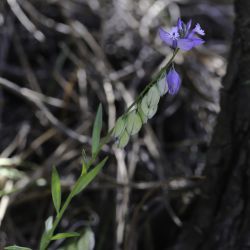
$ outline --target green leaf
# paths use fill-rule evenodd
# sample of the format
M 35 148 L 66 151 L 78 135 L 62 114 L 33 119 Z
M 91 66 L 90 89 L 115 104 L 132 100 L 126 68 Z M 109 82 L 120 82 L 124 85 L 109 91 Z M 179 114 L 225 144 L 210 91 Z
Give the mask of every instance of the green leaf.
M 158 90 L 161 96 L 165 95 L 167 93 L 168 89 L 168 85 L 166 81 L 165 74 L 164 77 L 162 77 L 159 81 L 158 79 L 157 86 Z
M 157 105 L 155 106 L 148 106 L 146 101 L 145 98 L 146 100 L 145 96 L 142 100 L 141 104 L 141 108 L 144 114 L 148 119 L 152 118 L 155 114 L 157 110 L 158 106 Z
M 50 239 L 52 236 L 53 219 L 53 218 L 51 215 L 50 218 L 49 216 L 45 222 L 45 230 L 42 235 L 40 242 L 39 250 L 45 250 L 50 241 Z
M 90 229 L 92 228 L 87 228 L 83 231 L 85 232 L 82 232 L 80 237 L 72 240 L 65 244 L 62 244 L 64 245 L 57 250 L 93 250 L 95 246 L 95 237 L 93 231 Z
M 33 250 L 30 248 L 22 247 L 14 245 L 13 246 L 9 246 L 4 248 L 4 250 Z
M 146 98 L 148 106 L 154 106 L 158 105 L 160 98 L 160 94 L 157 87 L 154 84 L 149 90 L 146 95 Z
M 40 240 L 39 250 L 45 250 L 48 245 L 50 241 L 50 239 L 52 235 L 52 234 L 51 230 L 47 231 L 43 231 L 45 232 L 42 234 L 41 242 Z
M 101 170 L 108 159 L 108 157 L 105 157 L 101 162 L 90 171 L 86 174 L 85 175 L 81 175 L 80 177 L 77 181 L 74 187 L 73 186 L 72 195 L 74 196 L 81 192 L 97 175 Z
M 133 135 L 137 133 L 138 133 L 142 126 L 142 121 L 140 117 L 134 109 L 133 111 L 128 114 L 128 116 L 126 128 L 127 132 L 129 135 Z
M 140 117 L 143 124 L 146 124 L 148 120 L 148 118 L 144 113 L 142 109 L 140 103 L 138 106 L 137 104 L 138 113 Z
M 87 173 L 88 168 L 87 165 L 88 167 L 87 162 L 88 162 L 87 155 L 84 149 L 82 149 L 82 173 L 81 174 L 83 175 Z
M 98 149 L 100 142 L 100 138 L 102 126 L 102 105 L 100 104 L 98 108 L 98 109 L 95 120 L 93 129 L 92 138 L 92 156 L 95 155 Z
M 65 233 L 59 233 L 55 235 L 50 239 L 52 240 L 56 240 L 68 238 L 75 237 L 79 237 L 80 235 L 79 233 L 73 232 L 69 232 Z
M 55 208 L 57 213 L 59 213 L 60 208 L 61 204 L 61 191 L 60 178 L 57 171 L 55 167 L 53 167 L 52 173 L 51 186 L 52 184 L 51 188 L 52 198 L 54 205 Z
M 128 144 L 129 140 L 129 135 L 126 130 L 125 130 L 121 136 L 120 137 L 118 142 L 118 146 L 119 148 L 123 148 Z
M 113 132 L 113 136 L 115 137 L 119 137 L 124 131 L 126 126 L 126 121 L 125 117 L 120 117 L 116 122 L 115 127 Z
M 81 175 L 85 175 L 87 172 L 87 164 L 83 159 L 82 162 L 82 170 Z
M 143 98 L 141 103 L 141 107 L 143 112 L 148 118 L 152 118 L 156 112 L 157 110 L 157 106 L 159 102 L 160 98 L 160 94 L 156 86 L 155 85 L 151 87 L 148 92 Z

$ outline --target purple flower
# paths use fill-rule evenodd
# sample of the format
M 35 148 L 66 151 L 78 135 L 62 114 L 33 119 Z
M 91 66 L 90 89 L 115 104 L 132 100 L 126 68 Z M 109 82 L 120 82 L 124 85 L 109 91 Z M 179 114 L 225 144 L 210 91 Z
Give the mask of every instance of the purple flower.
M 204 40 L 198 37 L 198 35 L 202 36 L 206 35 L 204 31 L 201 27 L 199 23 L 196 24 L 195 28 L 191 30 L 191 23 L 192 25 L 191 19 L 186 25 L 179 17 L 177 24 L 177 26 L 175 26 L 168 32 L 161 28 L 159 30 L 159 35 L 162 40 L 168 45 L 175 49 L 179 48 L 182 50 L 187 51 L 199 45 L 204 43 Z
M 171 68 L 166 76 L 166 83 L 168 84 L 169 94 L 174 95 L 178 92 L 179 89 L 181 84 L 181 80 L 179 75 L 175 70 L 174 68 Z

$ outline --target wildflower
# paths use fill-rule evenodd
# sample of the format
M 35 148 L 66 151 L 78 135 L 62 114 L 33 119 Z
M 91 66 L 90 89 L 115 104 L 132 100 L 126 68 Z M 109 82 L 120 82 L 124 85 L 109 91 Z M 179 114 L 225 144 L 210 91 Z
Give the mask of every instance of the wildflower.
M 174 95 L 178 92 L 179 89 L 181 84 L 181 80 L 179 74 L 175 71 L 174 67 L 173 69 L 172 67 L 166 76 L 166 84 L 167 82 L 169 94 Z
M 177 26 L 175 26 L 168 32 L 161 28 L 159 30 L 159 35 L 162 40 L 168 45 L 174 49 L 178 48 L 185 51 L 191 50 L 192 48 L 202 44 L 204 43 L 204 40 L 197 36 L 204 36 L 205 34 L 204 30 L 203 30 L 198 22 L 195 27 L 195 28 L 191 30 L 191 23 L 192 25 L 191 19 L 186 25 L 179 17 L 177 24 Z

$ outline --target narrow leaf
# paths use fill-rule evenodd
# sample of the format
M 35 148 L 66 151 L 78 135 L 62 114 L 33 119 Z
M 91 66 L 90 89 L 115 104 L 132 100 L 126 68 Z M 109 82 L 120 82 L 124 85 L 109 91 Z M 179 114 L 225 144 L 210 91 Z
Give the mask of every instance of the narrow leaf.
M 72 195 L 74 196 L 81 192 L 96 176 L 99 173 L 106 162 L 108 158 L 109 157 L 105 157 L 101 162 L 90 171 L 86 174 L 81 176 L 77 181 L 74 187 L 73 186 Z
M 79 237 L 80 235 L 79 233 L 73 232 L 69 232 L 65 233 L 60 233 L 55 235 L 50 239 L 52 240 L 56 240 L 68 238 L 75 237 Z
M 57 213 L 59 213 L 60 208 L 61 204 L 61 191 L 60 178 L 57 171 L 55 167 L 53 167 L 52 174 L 52 178 L 51 183 L 52 187 L 51 188 L 52 198 L 54 205 L 55 208 Z
M 97 151 L 99 146 L 100 140 L 101 131 L 102 127 L 102 105 L 100 104 L 98 108 L 98 109 L 95 120 L 93 129 L 92 138 L 92 155 L 96 155 L 95 154 Z
M 22 247 L 14 245 L 15 246 L 9 246 L 4 248 L 4 250 L 32 250 L 32 249 L 24 247 Z

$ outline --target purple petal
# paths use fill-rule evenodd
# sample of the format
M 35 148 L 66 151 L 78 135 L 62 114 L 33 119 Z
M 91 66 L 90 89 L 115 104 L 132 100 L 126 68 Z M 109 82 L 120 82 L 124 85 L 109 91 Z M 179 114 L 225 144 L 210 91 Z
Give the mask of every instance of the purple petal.
M 159 35 L 162 41 L 164 41 L 167 45 L 172 46 L 173 44 L 173 40 L 170 36 L 170 34 L 161 28 L 159 30 Z
M 186 31 L 188 34 L 192 24 L 192 20 L 190 19 L 187 24 L 187 28 L 185 29 L 188 31 Z
M 194 33 L 195 32 L 199 35 L 204 36 L 205 34 L 204 30 L 202 29 L 199 23 L 197 23 L 194 29 Z
M 193 44 L 194 47 L 198 46 L 204 43 L 205 41 L 203 39 L 199 38 L 192 38 Z
M 177 42 L 177 47 L 181 49 L 182 50 L 186 51 L 191 50 L 194 46 L 193 39 L 179 39 Z
M 188 32 L 187 33 L 186 37 L 187 39 L 191 39 L 195 38 L 195 33 L 194 29 Z
M 166 76 L 166 81 L 168 85 L 169 92 L 171 95 L 175 95 L 178 91 L 180 87 L 181 83 L 181 80 L 179 75 L 174 69 L 170 69 L 170 70 Z
M 179 17 L 177 23 L 178 30 L 182 30 L 182 26 L 183 22 Z

